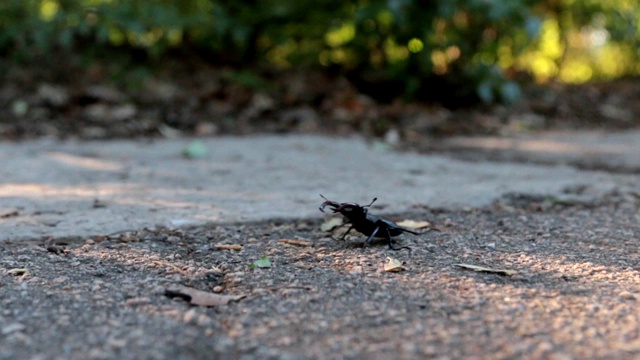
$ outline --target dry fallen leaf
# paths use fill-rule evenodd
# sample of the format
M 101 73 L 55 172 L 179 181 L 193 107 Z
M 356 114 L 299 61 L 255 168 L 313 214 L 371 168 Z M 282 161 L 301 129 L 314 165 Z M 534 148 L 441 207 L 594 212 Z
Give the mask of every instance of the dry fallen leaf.
M 188 274 L 187 273 L 179 267 L 173 264 L 172 264 L 162 261 L 155 260 L 151 262 L 153 263 L 153 264 L 161 266 L 169 267 L 180 273 L 184 275 Z
M 30 274 L 29 270 L 26 268 L 16 268 L 8 270 L 8 273 L 15 276 L 26 276 Z
M 308 241 L 299 240 L 291 239 L 280 239 L 279 242 L 280 243 L 299 246 L 312 246 L 313 244 L 312 242 Z
M 399 226 L 411 229 L 419 229 L 431 227 L 431 223 L 427 221 L 426 221 L 404 220 L 402 221 L 397 223 Z
M 238 250 L 236 251 L 242 250 L 243 246 L 239 244 L 217 244 L 213 246 L 215 247 L 214 248 L 218 250 Z
M 321 225 L 320 230 L 324 232 L 329 232 L 333 230 L 343 224 L 343 219 L 339 217 L 331 217 L 323 223 Z
M 17 211 L 11 211 L 0 214 L 0 218 L 8 218 L 12 217 L 19 216 L 19 212 Z
M 387 263 L 385 263 L 384 270 L 387 272 L 399 272 L 403 270 L 404 270 L 403 264 L 398 260 L 394 258 L 390 257 L 387 257 Z
M 214 306 L 225 305 L 232 301 L 237 301 L 245 297 L 245 295 L 223 295 L 199 290 L 184 286 L 173 286 L 165 289 L 165 296 L 172 298 L 179 297 L 189 302 L 193 305 L 202 306 Z
M 507 276 L 512 276 L 518 274 L 518 271 L 514 270 L 506 269 L 496 269 L 479 266 L 475 265 L 465 264 L 457 264 L 455 265 L 463 268 L 472 270 L 478 272 L 486 272 L 499 274 Z

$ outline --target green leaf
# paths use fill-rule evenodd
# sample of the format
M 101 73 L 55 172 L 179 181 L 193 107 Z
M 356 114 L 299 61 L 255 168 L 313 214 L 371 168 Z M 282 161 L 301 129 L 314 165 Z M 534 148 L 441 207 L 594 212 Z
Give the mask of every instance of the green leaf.
M 371 145 L 371 147 L 372 151 L 377 152 L 386 152 L 392 149 L 391 148 L 388 144 L 387 144 L 381 141 L 374 141 Z
M 271 263 L 267 255 L 262 256 L 260 259 L 255 261 L 251 264 L 249 266 L 250 269 L 261 268 L 271 268 Z
M 206 146 L 200 141 L 192 141 L 183 151 L 183 155 L 187 158 L 193 159 L 198 158 L 202 158 L 208 155 L 208 150 Z

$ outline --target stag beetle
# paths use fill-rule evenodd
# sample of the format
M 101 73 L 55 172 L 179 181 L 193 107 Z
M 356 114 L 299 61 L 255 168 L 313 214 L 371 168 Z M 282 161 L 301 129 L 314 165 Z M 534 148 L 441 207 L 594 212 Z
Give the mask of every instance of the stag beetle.
M 320 211 L 324 212 L 324 207 L 329 206 L 334 213 L 341 213 L 348 221 L 340 226 L 351 224 L 350 228 L 344 234 L 340 240 L 343 240 L 350 231 L 354 229 L 368 237 L 364 244 L 370 242 L 374 237 L 381 238 L 385 238 L 388 242 L 389 248 L 393 250 L 411 249 L 405 246 L 397 248 L 392 247 L 391 237 L 399 236 L 402 232 L 407 232 L 416 235 L 420 235 L 420 233 L 415 232 L 400 226 L 394 222 L 386 218 L 369 214 L 368 209 L 378 198 L 374 198 L 369 205 L 361 206 L 356 203 L 349 202 L 341 203 L 329 200 L 321 194 L 319 195 L 325 200 L 319 208 Z

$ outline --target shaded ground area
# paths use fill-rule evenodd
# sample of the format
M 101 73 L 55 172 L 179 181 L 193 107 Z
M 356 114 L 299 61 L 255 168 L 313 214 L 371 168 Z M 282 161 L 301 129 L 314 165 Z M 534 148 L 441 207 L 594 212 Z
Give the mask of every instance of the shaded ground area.
M 414 250 L 394 252 L 379 243 L 361 249 L 362 236 L 340 242 L 319 231 L 320 220 L 281 221 L 180 230 L 137 231 L 109 237 L 95 237 L 82 244 L 37 243 L 1 247 L 0 262 L 1 313 L 0 359 L 49 358 L 176 358 L 198 358 L 222 355 L 235 358 L 495 358 L 632 358 L 640 355 L 640 316 L 637 311 L 640 296 L 640 259 L 636 248 L 640 229 L 637 198 L 612 196 L 599 204 L 576 205 L 549 202 L 541 198 L 512 195 L 485 208 L 451 211 L 424 208 L 392 217 L 396 219 L 429 220 L 440 232 L 432 231 L 418 237 L 404 236 L 398 241 Z M 166 288 L 178 284 L 210 292 L 247 296 L 237 302 L 210 308 L 192 306 L 182 299 L 165 297 Z M 455 266 L 462 263 L 517 270 L 518 274 L 508 277 L 490 273 L 478 273 Z M 393 274 L 382 270 L 388 255 L 405 262 L 405 271 Z M 266 255 L 272 267 L 251 269 L 248 265 Z M 281 243 L 282 239 L 309 241 L 314 246 L 304 247 Z M 221 244 L 242 246 L 240 251 L 216 249 Z
M 349 134 L 356 132 L 395 143 L 402 139 L 417 141 L 434 136 L 458 134 L 489 135 L 518 133 L 537 130 L 589 128 L 610 129 L 626 129 L 638 126 L 640 83 L 635 79 L 579 86 L 551 85 L 542 86 L 530 85 L 524 89 L 523 101 L 512 107 L 497 106 L 479 106 L 474 108 L 448 109 L 436 104 L 395 102 L 385 103 L 364 94 L 341 76 L 301 71 L 274 73 L 215 67 L 206 64 L 168 61 L 162 68 L 136 69 L 133 65 L 124 72 L 116 72 L 106 64 L 97 63 L 88 68 L 70 62 L 52 67 L 20 67 L 4 63 L 6 73 L 0 88 L 0 106 L 9 110 L 0 114 L 0 138 L 19 139 L 47 136 L 98 139 L 146 136 L 157 137 L 174 137 L 180 135 L 199 135 L 273 133 L 306 133 Z
M 505 136 L 455 136 L 429 141 L 421 141 L 406 146 L 406 148 L 418 148 L 421 152 L 446 154 L 453 158 L 480 163 L 488 161 L 496 161 L 512 163 L 564 164 L 583 170 L 598 170 L 610 173 L 619 173 L 638 174 L 640 170 L 638 152 L 640 148 L 640 132 L 636 129 L 621 131 L 604 131 L 600 130 L 582 131 L 560 131 L 538 132 Z

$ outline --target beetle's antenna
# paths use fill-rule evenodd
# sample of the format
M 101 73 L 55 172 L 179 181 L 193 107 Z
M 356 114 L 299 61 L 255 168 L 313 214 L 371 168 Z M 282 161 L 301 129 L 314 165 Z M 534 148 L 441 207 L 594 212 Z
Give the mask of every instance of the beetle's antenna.
M 377 197 L 375 197 L 371 202 L 371 203 L 365 206 L 362 207 L 370 207 L 377 199 Z
M 322 198 L 328 201 L 328 199 L 321 194 L 319 194 Z

